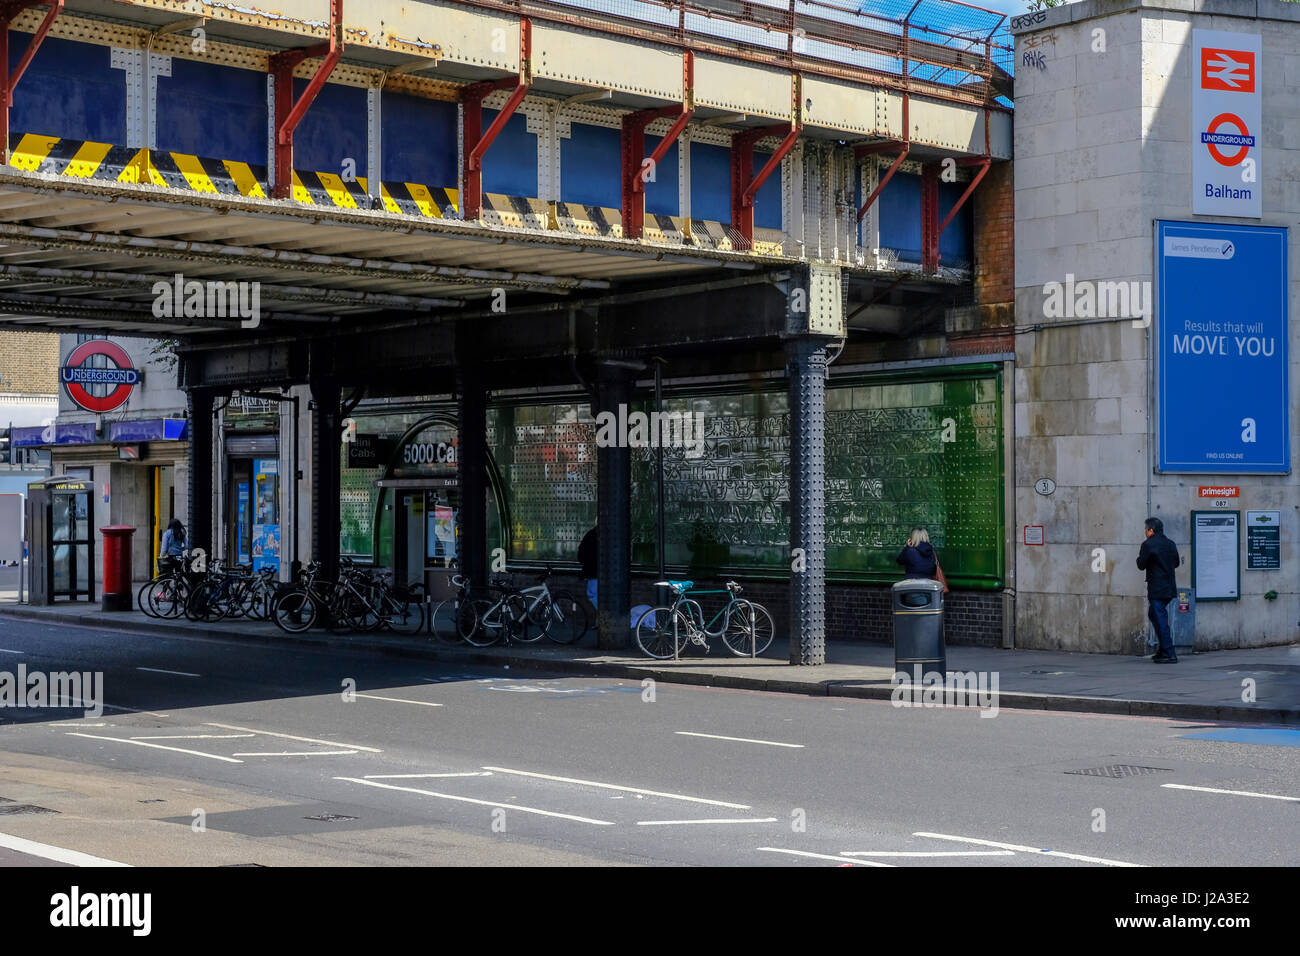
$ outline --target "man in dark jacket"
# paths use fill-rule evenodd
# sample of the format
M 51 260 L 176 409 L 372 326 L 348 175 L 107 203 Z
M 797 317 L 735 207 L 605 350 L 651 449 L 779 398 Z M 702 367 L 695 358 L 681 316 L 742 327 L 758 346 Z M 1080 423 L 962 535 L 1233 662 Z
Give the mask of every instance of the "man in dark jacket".
M 594 526 L 584 536 L 579 545 L 578 556 L 582 575 L 587 581 L 587 596 L 593 607 L 597 607 L 597 596 L 598 560 L 599 556 L 597 530 Z
M 1158 518 L 1151 517 L 1144 522 L 1146 539 L 1141 546 L 1137 561 L 1137 568 L 1145 570 L 1149 603 L 1148 617 L 1155 628 L 1159 643 L 1159 649 L 1152 659 L 1155 663 L 1177 663 L 1169 625 L 1167 605 L 1176 595 L 1175 570 L 1181 563 L 1176 545 L 1163 534 L 1163 522 Z

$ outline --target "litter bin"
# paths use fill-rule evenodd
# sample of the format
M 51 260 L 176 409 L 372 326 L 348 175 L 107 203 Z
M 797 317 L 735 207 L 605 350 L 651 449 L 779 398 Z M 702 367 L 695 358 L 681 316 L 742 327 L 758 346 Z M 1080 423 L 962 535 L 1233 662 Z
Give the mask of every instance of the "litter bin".
M 132 560 L 131 554 L 133 535 L 136 529 L 131 526 L 104 526 L 100 530 L 104 538 L 104 578 L 101 605 L 103 611 L 129 611 L 133 609 Z
M 914 676 L 937 672 L 942 678 L 946 673 L 946 652 L 943 629 L 944 596 L 942 583 L 932 579 L 912 578 L 895 583 L 892 588 L 892 613 L 895 651 L 895 670 Z

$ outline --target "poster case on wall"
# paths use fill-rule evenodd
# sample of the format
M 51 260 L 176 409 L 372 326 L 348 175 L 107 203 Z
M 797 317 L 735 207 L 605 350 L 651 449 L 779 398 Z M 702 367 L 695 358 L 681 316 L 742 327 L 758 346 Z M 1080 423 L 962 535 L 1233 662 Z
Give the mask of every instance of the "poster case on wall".
M 1192 547 L 1192 578 L 1197 601 L 1235 601 L 1240 599 L 1240 511 L 1191 511 Z

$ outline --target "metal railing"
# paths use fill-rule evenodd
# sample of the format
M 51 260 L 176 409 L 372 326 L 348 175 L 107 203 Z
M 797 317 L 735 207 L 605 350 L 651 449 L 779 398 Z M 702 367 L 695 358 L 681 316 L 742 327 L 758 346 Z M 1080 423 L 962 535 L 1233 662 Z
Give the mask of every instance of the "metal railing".
M 800 71 L 842 77 L 979 105 L 1008 104 L 1014 55 L 1006 14 L 959 0 L 461 0 L 465 5 L 511 12 L 538 20 L 564 23 L 590 30 L 619 34 Z

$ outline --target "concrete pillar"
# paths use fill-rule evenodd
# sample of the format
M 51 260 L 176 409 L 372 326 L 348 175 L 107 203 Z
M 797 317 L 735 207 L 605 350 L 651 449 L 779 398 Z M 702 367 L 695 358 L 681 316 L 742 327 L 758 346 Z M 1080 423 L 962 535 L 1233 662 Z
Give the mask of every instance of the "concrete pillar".
M 621 442 L 597 448 L 598 484 L 598 593 L 597 640 L 599 648 L 612 649 L 626 646 L 629 639 L 630 597 L 630 543 L 631 533 L 630 494 L 631 488 L 630 449 Z M 607 359 L 599 362 L 597 377 L 597 399 L 592 414 L 608 411 L 616 415 L 630 403 L 636 374 L 644 365 L 636 360 Z
M 790 663 L 811 665 L 825 663 L 825 414 L 826 339 L 822 337 L 798 337 L 788 339 L 785 346 L 788 358 L 790 425 L 790 540 L 792 567 L 790 590 Z
M 475 587 L 487 584 L 489 564 L 489 544 L 487 534 L 487 500 L 488 488 L 486 463 L 487 453 L 487 391 L 477 365 L 462 365 L 458 371 L 458 405 L 459 417 L 458 440 L 458 460 L 461 500 L 459 517 L 460 527 L 460 566 Z
M 188 455 L 188 506 L 187 545 L 190 550 L 202 549 L 205 555 L 212 556 L 213 494 L 213 410 L 215 394 L 211 389 L 192 388 L 187 390 L 187 410 L 189 419 L 190 437 Z
M 311 454 L 312 458 L 312 558 L 320 563 L 322 576 L 329 580 L 337 578 L 339 556 L 341 475 L 340 452 L 341 439 L 340 408 L 341 388 L 335 380 L 314 380 L 310 387 L 315 408 L 312 418 Z

